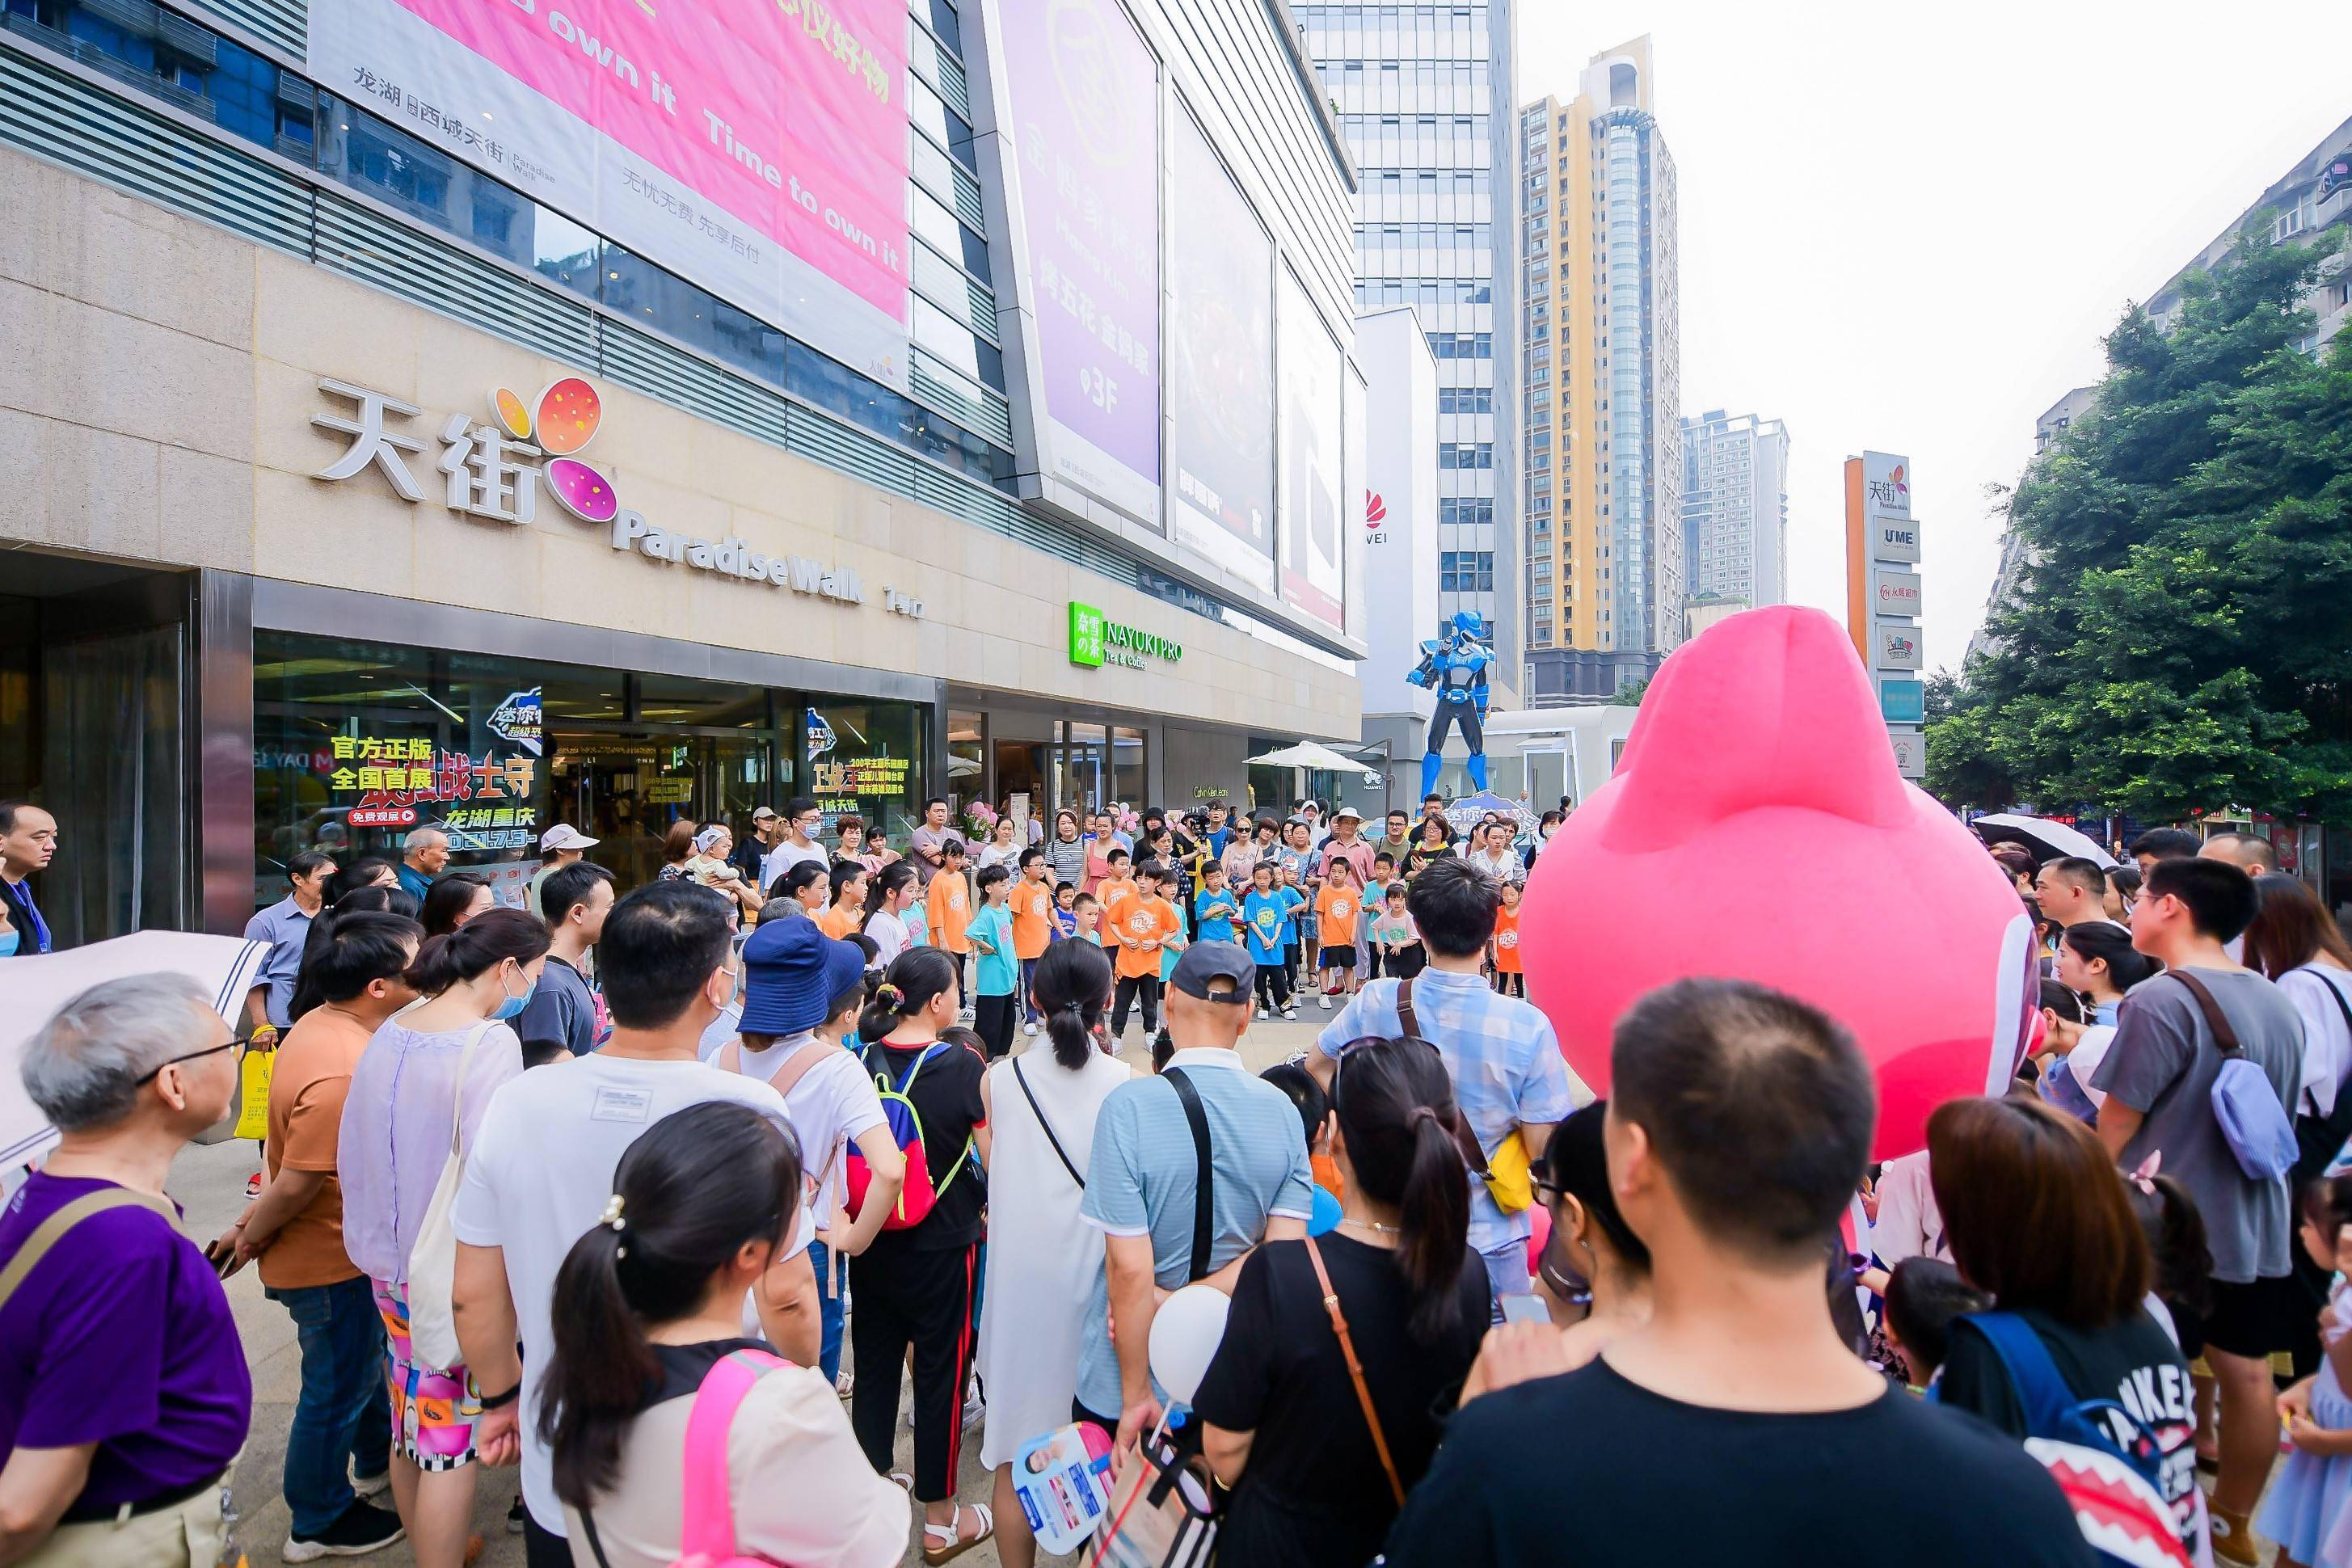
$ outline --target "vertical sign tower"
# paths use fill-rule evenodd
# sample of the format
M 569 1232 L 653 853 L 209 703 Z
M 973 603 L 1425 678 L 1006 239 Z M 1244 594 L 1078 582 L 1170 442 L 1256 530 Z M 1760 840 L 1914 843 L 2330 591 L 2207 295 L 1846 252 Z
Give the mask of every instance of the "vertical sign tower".
M 1919 622 L 1922 599 L 1919 531 L 1912 511 L 1912 486 L 1908 458 L 1867 451 L 1845 461 L 1849 629 L 1864 663 L 1871 673 L 1902 774 L 1912 779 L 1925 775 L 1923 730 L 1925 712 L 1924 654 Z

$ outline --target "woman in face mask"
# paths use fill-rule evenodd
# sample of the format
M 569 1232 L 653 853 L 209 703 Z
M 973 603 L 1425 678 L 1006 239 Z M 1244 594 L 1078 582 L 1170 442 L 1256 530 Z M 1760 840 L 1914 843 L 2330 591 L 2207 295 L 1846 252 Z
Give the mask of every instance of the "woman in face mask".
M 1650 1255 L 1619 1212 L 1609 1181 L 1603 1141 L 1604 1101 L 1594 1101 L 1558 1124 L 1531 1175 L 1537 1197 L 1548 1206 L 1551 1232 L 1538 1266 L 1540 1292 L 1552 1318 L 1550 1322 L 1509 1322 L 1489 1331 L 1461 1395 L 1465 1403 L 1478 1394 L 1513 1383 L 1573 1371 L 1596 1358 L 1614 1338 L 1647 1321 L 1652 1306 Z
M 424 1000 L 385 1021 L 370 1039 L 349 1082 L 337 1152 L 345 1253 L 371 1279 L 388 1338 L 386 1372 L 393 1425 L 393 1492 L 421 1568 L 457 1568 L 464 1559 L 474 1490 L 473 1428 L 482 1411 L 465 1366 L 429 1367 L 412 1360 L 407 1302 L 408 1259 L 453 1144 L 469 1149 L 493 1092 L 522 1071 L 521 1045 L 510 1024 L 531 997 L 551 944 L 545 923 L 520 910 L 494 908 L 447 934 L 426 939 L 403 978 Z

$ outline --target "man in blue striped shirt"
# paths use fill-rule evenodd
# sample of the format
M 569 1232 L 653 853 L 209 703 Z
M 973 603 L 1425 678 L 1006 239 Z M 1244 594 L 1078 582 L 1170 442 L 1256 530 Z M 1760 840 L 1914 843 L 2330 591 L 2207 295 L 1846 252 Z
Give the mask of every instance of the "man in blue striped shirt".
M 1480 971 L 1501 898 L 1499 885 L 1465 858 L 1450 857 L 1432 862 L 1412 883 L 1407 904 L 1425 948 L 1427 965 L 1410 984 L 1417 1029 L 1408 1031 L 1400 1016 L 1398 979 L 1370 981 L 1323 1031 L 1307 1057 L 1309 1068 L 1328 1091 L 1342 1051 L 1356 1038 L 1417 1033 L 1438 1048 L 1453 1078 L 1457 1105 L 1487 1159 L 1513 1134 L 1521 1138 L 1531 1160 L 1541 1157 L 1553 1126 L 1593 1096 L 1566 1066 L 1549 1020 L 1526 1001 L 1495 993 Z M 1482 1181 L 1472 1180 L 1469 1243 L 1486 1259 L 1501 1321 L 1501 1299 L 1532 1290 L 1527 1253 L 1530 1226 L 1527 1210 L 1507 1213 L 1496 1205 Z

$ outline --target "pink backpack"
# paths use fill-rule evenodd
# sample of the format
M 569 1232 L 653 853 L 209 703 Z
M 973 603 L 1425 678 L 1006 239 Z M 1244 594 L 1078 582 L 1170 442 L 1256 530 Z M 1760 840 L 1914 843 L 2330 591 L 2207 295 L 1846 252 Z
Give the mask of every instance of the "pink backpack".
M 739 1554 L 733 1521 L 728 1462 L 728 1437 L 735 1413 L 765 1372 L 792 1364 L 766 1352 L 739 1349 L 712 1364 L 695 1394 L 685 1440 L 680 1549 L 673 1568 L 771 1568 L 766 1560 Z

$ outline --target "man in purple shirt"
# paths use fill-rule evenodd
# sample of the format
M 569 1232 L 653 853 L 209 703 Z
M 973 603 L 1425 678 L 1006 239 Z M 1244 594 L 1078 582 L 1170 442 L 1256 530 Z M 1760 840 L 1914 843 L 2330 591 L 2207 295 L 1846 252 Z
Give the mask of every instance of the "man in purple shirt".
M 247 1436 L 252 1388 L 230 1309 L 211 1264 L 178 1229 L 177 1209 L 162 1190 L 173 1157 L 189 1140 L 226 1115 L 237 1083 L 237 1041 L 200 987 L 181 974 L 146 974 L 106 982 L 74 997 L 24 1047 L 21 1073 L 29 1097 L 62 1134 L 55 1152 L 0 1213 L 0 1561 L 161 1561 L 173 1553 L 203 1568 L 218 1554 L 226 1472 Z

